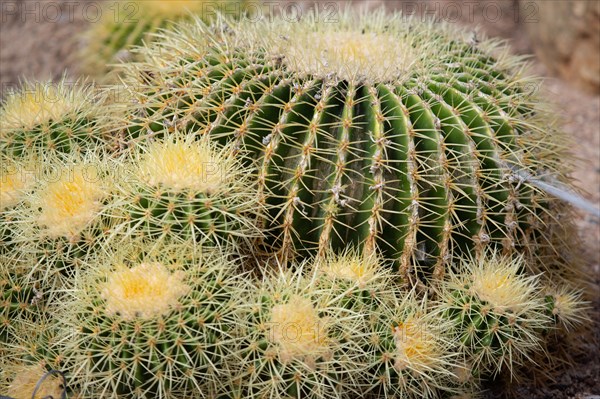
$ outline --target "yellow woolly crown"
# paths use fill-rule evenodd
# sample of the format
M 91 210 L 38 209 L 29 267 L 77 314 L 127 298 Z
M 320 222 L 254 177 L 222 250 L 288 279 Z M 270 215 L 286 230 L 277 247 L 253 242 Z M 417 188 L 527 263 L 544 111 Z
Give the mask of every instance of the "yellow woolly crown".
M 55 181 L 48 183 L 32 201 L 32 208 L 41 210 L 37 219 L 37 224 L 45 230 L 47 235 L 54 237 L 64 236 L 70 238 L 79 234 L 88 223 L 98 216 L 102 206 L 102 200 L 106 197 L 107 193 L 101 181 L 86 168 L 81 166 L 67 167 L 59 170 L 59 178 Z
M 293 296 L 286 304 L 275 305 L 271 312 L 270 329 L 271 327 L 270 336 L 272 342 L 278 344 L 280 360 L 284 362 L 294 359 L 304 359 L 317 357 L 327 352 L 328 348 L 328 341 L 326 320 L 320 318 L 317 311 L 309 299 L 297 296 Z
M 130 269 L 120 270 L 110 273 L 101 293 L 106 302 L 106 313 L 111 314 L 118 314 L 122 319 L 130 320 L 137 317 L 148 318 L 168 313 L 178 302 L 182 296 L 189 292 L 190 288 L 184 281 L 184 273 L 179 271 L 172 273 L 161 263 L 143 263 Z
M 182 140 L 176 140 L 153 143 L 144 155 L 140 165 L 140 172 L 145 180 L 152 185 L 157 185 L 177 191 L 192 190 L 207 193 L 211 193 L 217 191 L 222 186 L 224 173 L 228 172 L 231 165 L 215 148 L 205 141 L 201 142 L 189 142 Z

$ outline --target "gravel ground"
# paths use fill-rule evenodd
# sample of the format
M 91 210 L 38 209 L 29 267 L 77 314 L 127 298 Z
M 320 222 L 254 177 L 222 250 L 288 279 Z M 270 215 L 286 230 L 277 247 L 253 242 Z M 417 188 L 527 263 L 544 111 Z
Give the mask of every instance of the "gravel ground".
M 21 77 L 32 79 L 59 79 L 67 68 L 73 77 L 77 77 L 77 64 L 75 54 L 78 47 L 77 36 L 95 17 L 95 10 L 99 3 L 89 0 L 72 2 L 63 0 L 15 1 L 0 0 L 0 99 L 7 88 L 17 86 Z M 590 202 L 600 205 L 600 97 L 587 94 L 558 79 L 548 77 L 545 87 L 548 96 L 555 104 L 565 132 L 572 137 L 575 144 L 573 150 L 579 160 L 574 176 L 576 184 Z M 521 23 L 528 18 L 516 6 L 513 0 L 481 1 L 469 9 L 455 1 L 363 1 L 356 2 L 373 8 L 385 3 L 388 8 L 439 16 L 443 19 L 472 26 L 479 25 L 484 33 L 508 39 L 516 53 L 524 54 L 533 52 Z M 531 380 L 523 381 L 517 384 L 501 381 L 489 385 L 489 398 L 509 396 L 521 398 L 591 398 L 598 399 L 600 394 L 600 351 L 598 347 L 600 340 L 600 299 L 597 295 L 594 305 L 596 325 L 594 336 L 588 337 L 584 347 L 585 354 L 578 357 L 574 366 L 566 366 L 558 369 L 555 374 L 555 382 L 540 385 Z M 578 221 L 591 276 L 596 283 L 600 285 L 600 220 L 586 215 L 581 215 Z M 546 68 L 534 59 L 534 72 L 547 77 Z M 488 12 L 500 9 L 502 16 L 497 18 Z M 451 12 L 458 10 L 448 3 L 459 4 L 460 15 Z M 57 14 L 56 5 L 63 8 Z M 488 3 L 493 3 L 493 7 L 486 7 Z

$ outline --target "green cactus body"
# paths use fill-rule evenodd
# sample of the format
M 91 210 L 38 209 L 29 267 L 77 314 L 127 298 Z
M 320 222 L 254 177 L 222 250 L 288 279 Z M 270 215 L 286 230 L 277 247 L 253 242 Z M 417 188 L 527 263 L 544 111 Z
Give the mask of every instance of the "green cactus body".
M 293 24 L 278 20 L 253 24 L 238 22 L 209 28 L 198 22 L 180 27 L 175 34 L 165 33 L 162 41 L 144 50 L 145 62 L 128 67 L 126 81 L 138 90 L 140 107 L 118 124 L 131 140 L 168 127 L 208 136 L 248 152 L 256 160 L 260 199 L 271 211 L 264 223 L 270 234 L 268 242 L 284 256 L 291 253 L 323 253 L 330 247 L 339 252 L 351 244 L 370 250 L 379 249 L 386 259 L 393 259 L 405 275 L 411 268 L 441 276 L 452 256 L 493 246 L 510 252 L 521 251 L 526 244 L 531 255 L 536 253 L 535 246 L 545 242 L 543 222 L 549 198 L 515 176 L 515 171 L 525 170 L 535 175 L 546 170 L 562 179 L 565 153 L 557 143 L 559 136 L 527 85 L 536 82 L 523 76 L 523 63 L 490 42 L 474 43 L 463 33 L 444 27 L 381 14 L 361 15 L 346 13 L 336 25 L 309 18 Z
M 94 102 L 99 100 L 93 98 L 92 91 L 81 83 L 68 84 L 64 79 L 56 83 L 50 82 L 26 82 L 21 90 L 9 94 L 0 110 L 0 151 L 4 154 L 17 158 L 52 153 L 80 153 L 90 147 L 98 148 L 104 145 L 105 141 L 103 134 L 97 127 L 98 123 Z
M 110 71 L 109 64 L 133 58 L 129 52 L 134 47 L 152 41 L 159 30 L 171 27 L 175 21 L 189 19 L 196 16 L 208 21 L 215 18 L 219 12 L 234 13 L 239 16 L 243 11 L 241 1 L 229 0 L 210 1 L 206 0 L 157 0 L 149 1 L 138 0 L 134 1 L 118 1 L 106 5 L 102 11 L 102 19 L 96 23 L 83 36 L 80 58 L 83 71 L 91 76 L 103 78 L 106 73 Z
M 237 292 L 243 289 L 243 281 L 236 276 L 234 265 L 221 253 L 203 254 L 191 251 L 187 247 L 157 246 L 149 242 L 143 245 L 125 245 L 119 252 L 89 259 L 92 264 L 86 265 L 87 275 L 78 281 L 73 297 L 60 309 L 54 320 L 63 340 L 47 351 L 60 353 L 63 360 L 62 370 L 69 373 L 72 388 L 78 391 L 81 398 L 98 398 L 193 397 L 213 391 L 226 370 L 223 366 L 224 360 L 231 356 L 230 349 L 236 347 L 234 330 L 240 324 L 235 315 L 239 305 Z
M 261 212 L 261 206 L 256 197 L 256 183 L 251 179 L 252 169 L 243 165 L 239 158 L 231 156 L 229 148 L 221 148 L 214 143 L 189 137 L 170 137 L 141 148 L 123 166 L 126 176 L 119 184 L 114 202 L 114 233 L 123 235 L 201 243 L 220 246 L 228 242 L 235 244 L 249 243 L 262 235 L 255 223 Z
M 496 374 L 503 370 L 513 371 L 515 367 L 541 348 L 542 342 L 541 332 L 552 325 L 546 311 L 546 304 L 544 298 L 537 295 L 540 287 L 535 276 L 530 277 L 520 274 L 524 267 L 522 259 L 514 259 L 491 253 L 487 259 L 463 261 L 459 274 L 452 274 L 442 292 L 443 304 L 439 307 L 442 317 L 451 321 L 462 352 L 466 353 L 473 365 L 473 370 L 479 375 Z

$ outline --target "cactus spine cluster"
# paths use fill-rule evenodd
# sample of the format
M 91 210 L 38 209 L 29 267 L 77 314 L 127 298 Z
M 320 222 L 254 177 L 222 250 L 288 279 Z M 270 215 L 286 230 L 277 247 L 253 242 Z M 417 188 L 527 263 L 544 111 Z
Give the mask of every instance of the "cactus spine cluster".
M 548 196 L 517 179 L 515 171 L 525 170 L 534 175 L 543 172 L 562 176 L 564 155 L 548 116 L 536 103 L 535 95 L 527 91 L 524 64 L 488 42 L 476 44 L 446 28 L 377 14 L 372 17 L 346 13 L 336 25 L 308 18 L 294 25 L 277 20 L 263 23 L 224 23 L 210 28 L 200 21 L 180 27 L 174 34 L 165 33 L 162 41 L 144 50 L 144 61 L 127 66 L 126 80 L 137 91 L 139 108 L 127 114 L 119 126 L 130 139 L 167 127 L 209 136 L 247 152 L 256 160 L 259 200 L 271 210 L 264 224 L 270 234 L 266 242 L 286 259 L 288 255 L 307 252 L 321 254 L 331 247 L 339 251 L 351 243 L 368 251 L 381 251 L 386 259 L 394 260 L 405 275 L 409 273 L 442 276 L 453 256 L 475 251 L 480 253 L 489 246 L 509 252 L 536 251 L 543 246 Z

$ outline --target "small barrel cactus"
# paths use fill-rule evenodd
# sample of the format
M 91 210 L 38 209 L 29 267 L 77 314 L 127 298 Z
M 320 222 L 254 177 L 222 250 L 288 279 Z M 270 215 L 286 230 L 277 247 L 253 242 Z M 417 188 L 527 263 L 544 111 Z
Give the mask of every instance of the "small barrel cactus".
M 317 284 L 316 276 L 301 265 L 294 271 L 268 273 L 256 289 L 248 292 L 244 302 L 245 321 L 242 347 L 238 352 L 237 368 L 230 381 L 223 389 L 229 392 L 225 397 L 254 399 L 259 398 L 338 398 L 353 391 L 352 387 L 344 383 L 345 379 L 354 375 L 358 370 L 356 360 L 351 354 L 361 352 L 354 339 L 360 331 L 355 328 L 359 319 L 357 313 L 349 312 L 341 305 L 343 293 Z
M 451 272 L 442 290 L 441 317 L 451 321 L 461 350 L 472 363 L 474 372 L 480 375 L 495 375 L 505 369 L 512 374 L 515 367 L 523 362 L 542 347 L 542 331 L 551 327 L 551 320 L 547 313 L 547 307 L 543 296 L 538 294 L 541 289 L 538 277 L 520 274 L 524 268 L 523 259 L 503 256 L 492 252 L 485 258 L 464 260 L 461 264 L 459 273 Z
M 227 259 L 226 252 L 202 253 L 192 250 L 187 246 L 167 246 L 136 242 L 123 245 L 118 251 L 87 258 L 86 275 L 78 279 L 72 296 L 60 305 L 53 320 L 61 341 L 53 343 L 53 347 L 37 351 L 42 360 L 44 353 L 59 353 L 61 357 L 60 369 L 69 374 L 70 387 L 78 392 L 81 398 L 143 398 L 198 397 L 203 393 L 214 391 L 221 374 L 227 371 L 221 364 L 230 356 L 230 348 L 237 348 L 233 332 L 239 324 L 236 314 L 244 281 L 237 276 L 234 263 Z
M 32 177 L 35 181 L 31 190 L 23 195 L 21 204 L 5 212 L 5 217 L 12 219 L 7 225 L 13 233 L 6 240 L 7 244 L 27 258 L 37 260 L 40 267 L 49 270 L 59 270 L 69 274 L 76 268 L 79 260 L 97 248 L 99 242 L 109 231 L 109 220 L 105 214 L 107 205 L 111 197 L 111 181 L 107 176 L 110 166 L 107 160 L 101 159 L 98 155 L 88 152 L 85 157 L 69 156 L 48 158 L 44 164 L 36 169 Z
M 441 319 L 429 308 L 427 301 L 418 299 L 414 292 L 401 292 L 402 299 L 392 302 L 385 303 L 374 309 L 365 317 L 362 334 L 358 335 L 363 353 L 360 358 L 364 366 L 364 370 L 356 376 L 362 392 L 371 394 L 373 398 L 432 398 L 460 393 L 470 386 L 471 379 L 461 379 L 459 374 L 463 374 L 464 366 L 460 366 L 458 353 L 452 350 L 452 338 L 450 324 L 447 320 Z
M 98 118 L 96 104 L 100 99 L 94 97 L 94 92 L 81 82 L 69 83 L 64 79 L 58 82 L 25 82 L 20 90 L 9 93 L 0 111 L 0 152 L 15 157 L 21 157 L 31 155 L 53 153 L 79 153 L 84 151 L 90 146 L 97 147 L 103 145 L 105 137 L 98 127 Z
M 91 76 L 101 79 L 107 79 L 105 75 L 110 69 L 108 65 L 120 61 L 131 60 L 131 48 L 153 40 L 152 34 L 156 34 L 160 29 L 168 28 L 173 22 L 184 19 L 188 19 L 193 15 L 199 16 L 208 21 L 215 18 L 219 12 L 227 11 L 239 14 L 242 10 L 240 1 L 230 0 L 154 0 L 150 1 L 138 0 L 131 1 L 125 0 L 120 0 L 103 5 L 101 20 L 96 23 L 84 34 L 80 57 L 82 71 Z
M 575 289 L 565 285 L 559 286 L 556 285 L 546 288 L 544 297 L 547 305 L 547 312 L 558 326 L 567 331 L 574 329 L 589 322 L 589 302 L 584 300 L 584 294 L 582 290 Z
M 162 35 L 162 40 L 141 50 L 143 61 L 126 67 L 125 78 L 139 105 L 132 110 L 129 104 L 114 113 L 124 115 L 116 126 L 128 140 L 178 129 L 210 137 L 251 154 L 257 166 L 258 199 L 271 210 L 265 224 L 270 233 L 266 243 L 279 252 L 281 260 L 298 253 L 323 254 L 330 248 L 340 252 L 351 243 L 368 251 L 379 250 L 406 274 L 442 276 L 453 256 L 494 247 L 509 253 L 526 251 L 534 260 L 537 249 L 546 245 L 545 226 L 556 222 L 547 211 L 550 197 L 521 179 L 523 171 L 534 176 L 550 174 L 561 180 L 567 172 L 568 159 L 559 133 L 531 87 L 537 81 L 524 75 L 525 64 L 492 41 L 479 41 L 463 30 L 381 13 L 361 14 L 349 12 L 340 14 L 338 23 L 328 24 L 316 15 L 291 23 L 277 18 L 256 23 L 227 21 L 210 27 L 197 20 Z
M 147 146 L 141 146 L 122 166 L 123 173 L 118 181 L 113 203 L 114 233 L 129 236 L 176 240 L 216 245 L 223 245 L 227 242 L 238 244 L 251 241 L 261 235 L 256 221 L 262 210 L 257 198 L 255 181 L 251 179 L 253 169 L 243 165 L 239 157 L 232 156 L 228 147 L 223 148 L 208 140 L 197 140 L 191 136 L 184 137 L 176 136 L 153 142 Z

